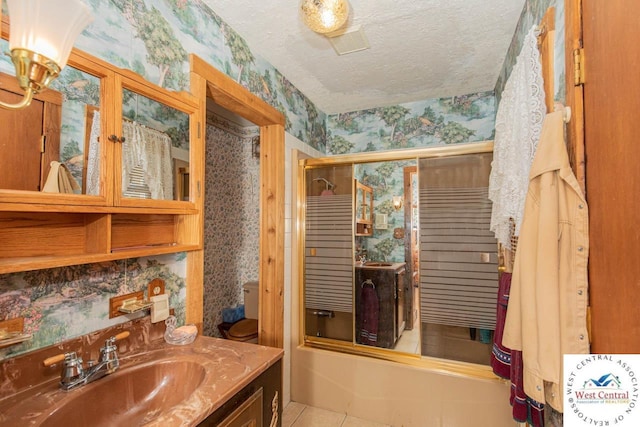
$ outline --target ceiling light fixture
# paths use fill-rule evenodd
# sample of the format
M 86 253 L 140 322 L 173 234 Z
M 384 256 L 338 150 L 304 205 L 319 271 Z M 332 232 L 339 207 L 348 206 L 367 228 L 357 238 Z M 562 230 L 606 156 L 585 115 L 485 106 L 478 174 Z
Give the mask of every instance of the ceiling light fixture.
M 349 13 L 349 6 L 347 0 L 302 0 L 300 4 L 300 11 L 304 22 L 312 31 L 322 34 L 329 33 L 338 29 L 346 23 Z
M 15 104 L 7 104 L 0 101 L 0 107 L 8 109 L 18 109 L 26 107 L 31 103 L 33 95 L 48 87 L 51 82 L 57 77 L 66 64 L 75 40 L 80 33 L 93 19 L 88 7 L 79 0 L 6 0 L 10 18 L 10 55 L 16 71 L 16 77 L 20 86 L 25 92 L 23 99 Z

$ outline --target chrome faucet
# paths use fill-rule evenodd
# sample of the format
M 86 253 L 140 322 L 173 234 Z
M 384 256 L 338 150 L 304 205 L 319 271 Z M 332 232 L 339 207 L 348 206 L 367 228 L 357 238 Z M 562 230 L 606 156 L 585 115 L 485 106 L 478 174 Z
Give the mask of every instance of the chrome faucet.
M 78 357 L 76 352 L 71 352 L 48 359 L 44 361 L 45 366 L 49 366 L 60 361 L 62 356 L 64 357 L 60 383 L 60 387 L 64 390 L 70 390 L 92 382 L 116 371 L 119 367 L 119 361 L 117 351 L 116 340 L 127 337 L 130 333 L 126 331 L 106 340 L 104 345 L 100 350 L 100 356 L 97 364 L 93 361 L 88 362 L 87 367 L 84 367 L 82 358 Z

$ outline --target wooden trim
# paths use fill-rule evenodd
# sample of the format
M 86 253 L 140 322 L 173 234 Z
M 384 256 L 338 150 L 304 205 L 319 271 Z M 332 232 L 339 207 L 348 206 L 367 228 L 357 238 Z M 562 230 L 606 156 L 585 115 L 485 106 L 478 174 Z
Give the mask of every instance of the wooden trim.
M 378 152 L 367 152 L 352 154 L 331 156 L 327 157 L 306 159 L 301 161 L 303 166 L 308 167 L 323 167 L 329 165 L 342 165 L 354 163 L 369 163 L 387 161 L 394 161 L 407 160 L 419 158 L 427 158 L 484 153 L 493 151 L 493 141 L 485 141 L 472 143 L 430 147 L 413 149 L 397 150 Z
M 190 140 L 199 140 L 200 152 L 190 152 L 190 163 L 191 177 L 196 178 L 190 180 L 190 199 L 195 205 L 198 210 L 199 214 L 191 217 L 186 217 L 179 225 L 179 230 L 190 229 L 190 234 L 197 233 L 197 243 L 199 250 L 187 253 L 187 284 L 186 307 L 186 323 L 194 323 L 202 334 L 204 311 L 203 303 L 204 297 L 204 195 L 205 157 L 206 150 L 204 137 L 205 133 L 206 113 L 206 80 L 192 71 L 190 75 L 190 86 L 191 92 L 199 104 L 199 117 L 194 116 L 190 118 L 196 122 L 190 124 Z M 193 143 L 189 149 L 193 151 Z
M 259 126 L 265 126 L 274 124 L 278 124 L 284 126 L 285 122 L 284 116 L 274 108 L 241 86 L 226 75 L 209 64 L 195 54 L 191 54 L 190 58 L 191 70 L 206 79 L 208 86 L 208 91 L 207 96 L 217 104 L 235 113 Z
M 20 86 L 15 76 L 0 71 L 0 89 L 14 93 L 20 96 L 24 96 L 24 90 Z M 62 106 L 62 94 L 59 92 L 51 89 L 47 89 L 42 92 L 33 95 L 33 99 L 57 105 L 58 106 Z
M 554 84 L 555 77 L 554 73 L 555 29 L 555 7 L 549 7 L 545 13 L 539 25 L 541 32 L 538 38 L 538 42 L 542 66 L 542 70 L 545 95 L 545 104 L 548 113 L 554 111 L 554 99 L 555 95 Z
M 211 98 L 215 103 L 261 127 L 260 181 L 261 185 L 260 208 L 259 288 L 260 292 L 259 305 L 259 344 L 282 348 L 284 343 L 284 182 L 284 116 L 274 108 L 251 93 L 227 76 L 194 54 L 190 54 L 193 92 L 201 102 L 206 102 L 206 98 Z M 198 304 L 202 305 L 201 295 L 188 294 L 187 306 L 192 307 Z M 206 81 L 206 91 L 201 87 Z
M 296 314 L 297 309 L 298 321 L 296 325 L 298 338 L 296 346 L 304 344 L 305 334 L 305 302 L 303 288 L 305 277 L 304 273 L 306 236 L 305 237 L 306 221 L 306 208 L 305 203 L 301 203 L 306 199 L 306 175 L 304 163 L 310 156 L 295 149 L 295 158 L 292 153 L 292 158 L 297 160 L 296 164 L 297 166 L 295 183 L 296 195 L 296 203 L 292 203 L 292 243 L 295 242 L 296 247 L 292 247 L 291 253 L 292 261 L 292 269 L 291 273 L 292 277 L 297 277 L 295 289 L 292 282 L 292 319 Z M 297 294 L 297 305 L 293 305 L 294 298 Z M 292 337 L 296 335 L 292 326 Z M 294 229 L 293 224 L 296 225 Z
M 54 268 L 77 265 L 98 263 L 132 258 L 147 257 L 158 255 L 182 252 L 196 251 L 198 248 L 192 245 L 174 246 L 143 247 L 127 250 L 103 253 L 96 253 L 74 254 L 54 256 L 37 256 L 19 257 L 8 259 L 0 259 L 0 274 L 5 274 L 26 271 Z M 97 233 L 104 234 L 104 230 L 99 231 L 100 226 L 109 226 L 97 223 L 96 225 L 87 228 L 87 236 Z M 103 242 L 100 242 L 101 246 L 110 244 L 110 236 L 103 236 Z M 94 246 L 88 249 L 95 250 L 99 249 L 100 245 L 94 244 Z M 110 221 L 109 216 L 103 221 Z M 186 294 L 189 295 L 189 289 Z
M 260 198 L 260 264 L 259 279 L 260 287 L 259 314 L 260 344 L 283 348 L 284 318 L 284 171 L 284 127 L 280 124 L 261 127 Z
M 565 53 L 566 105 L 570 107 L 572 112 L 572 117 L 567 126 L 567 144 L 571 165 L 582 191 L 586 194 L 585 140 L 584 127 L 584 89 L 582 85 L 574 86 L 574 73 L 575 61 L 573 53 L 575 49 L 582 48 L 582 0 L 566 0 L 565 5 Z

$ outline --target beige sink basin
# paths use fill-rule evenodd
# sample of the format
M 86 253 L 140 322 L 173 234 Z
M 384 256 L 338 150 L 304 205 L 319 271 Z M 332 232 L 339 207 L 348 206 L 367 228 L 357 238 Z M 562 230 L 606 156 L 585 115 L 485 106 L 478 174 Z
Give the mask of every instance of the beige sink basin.
M 204 380 L 206 371 L 202 364 L 189 360 L 165 360 L 136 366 L 122 370 L 83 387 L 82 392 L 73 391 L 69 393 L 69 399 L 63 399 L 39 426 L 45 427 L 92 426 L 109 426 L 142 425 L 151 421 L 163 412 L 180 403 L 191 395 Z
M 143 343 L 134 351 L 123 351 L 119 371 L 68 392 L 59 388 L 59 366 L 44 367 L 42 361 L 59 350 L 57 346 L 36 357 L 26 355 L 21 369 L 15 371 L 19 376 L 30 368 L 36 373 L 23 381 L 31 385 L 12 394 L 0 395 L 0 426 L 5 427 L 145 426 L 150 427 L 197 426 L 261 373 L 280 359 L 283 353 L 280 349 L 209 337 L 200 336 L 193 343 L 183 346 L 172 346 L 158 339 Z M 7 370 L 0 370 L 0 377 L 6 374 Z M 46 374 L 45 381 L 37 382 Z

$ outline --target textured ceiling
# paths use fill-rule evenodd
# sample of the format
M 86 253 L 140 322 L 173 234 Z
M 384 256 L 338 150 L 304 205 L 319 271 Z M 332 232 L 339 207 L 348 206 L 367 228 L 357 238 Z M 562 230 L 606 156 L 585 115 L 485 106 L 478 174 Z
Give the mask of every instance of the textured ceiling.
M 275 67 L 325 113 L 331 114 L 435 98 L 493 90 L 523 7 L 525 0 L 350 0 L 351 14 L 347 28 L 363 27 L 371 49 L 338 56 L 327 39 L 306 29 L 298 14 L 299 0 L 203 0 L 246 40 L 254 53 L 260 55 Z

